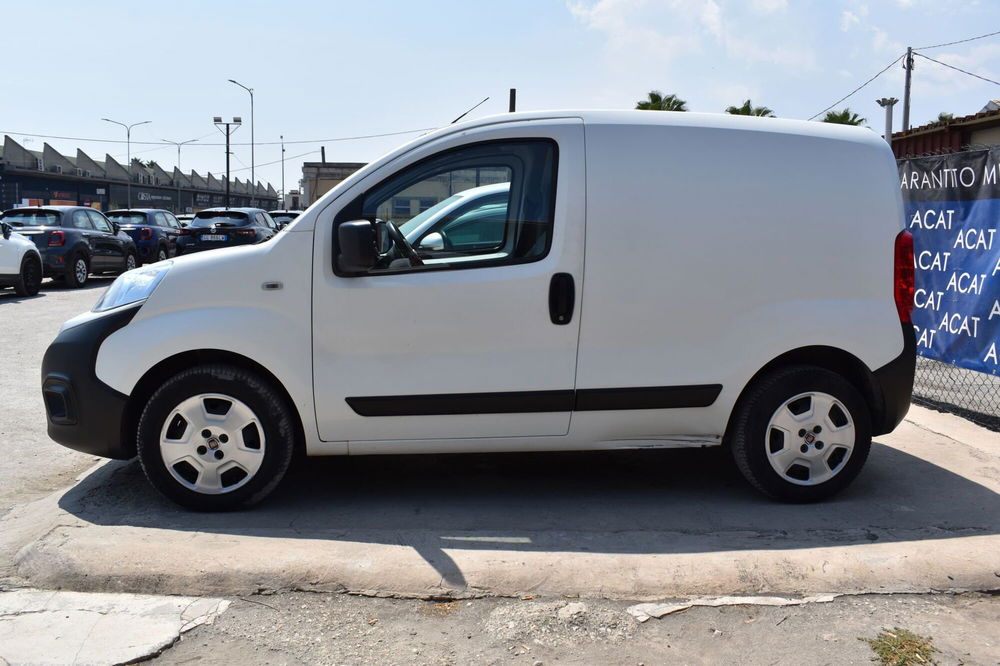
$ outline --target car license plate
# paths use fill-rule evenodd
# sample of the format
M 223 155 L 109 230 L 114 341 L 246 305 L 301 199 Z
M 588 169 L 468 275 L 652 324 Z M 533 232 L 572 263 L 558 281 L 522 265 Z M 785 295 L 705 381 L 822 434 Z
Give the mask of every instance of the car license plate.
M 205 234 L 201 235 L 201 241 L 227 241 L 228 237 L 227 235 L 219 234 Z

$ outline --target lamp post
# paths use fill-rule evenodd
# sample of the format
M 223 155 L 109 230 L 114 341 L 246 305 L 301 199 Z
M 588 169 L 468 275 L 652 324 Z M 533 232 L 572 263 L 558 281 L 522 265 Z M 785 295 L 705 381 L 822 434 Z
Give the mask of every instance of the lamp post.
M 221 117 L 214 117 L 213 122 L 217 129 L 225 135 L 226 139 L 226 192 L 225 199 L 227 210 L 230 206 L 230 136 L 238 129 L 242 122 L 240 117 L 233 117 L 232 122 L 223 122 Z
M 881 98 L 875 101 L 885 109 L 885 140 L 891 147 L 892 141 L 892 119 L 893 107 L 899 100 L 893 97 Z
M 127 207 L 131 209 L 131 166 L 130 143 L 130 133 L 132 128 L 141 125 L 153 122 L 149 120 L 131 124 L 127 124 L 106 118 L 102 118 L 102 120 L 111 123 L 122 126 L 126 129 L 127 143 L 127 202 Z
M 255 149 L 254 130 L 254 92 L 253 88 L 248 87 L 230 78 L 229 82 L 233 83 L 247 91 L 250 96 L 251 124 L 251 181 L 252 185 L 251 206 L 255 205 L 256 184 L 255 173 L 255 162 L 254 153 Z
M 165 139 L 161 140 L 174 145 L 177 147 L 177 154 L 178 154 L 176 166 L 179 173 L 180 171 L 180 167 L 181 147 L 186 144 L 198 141 L 198 139 L 194 139 L 178 142 Z M 180 182 L 178 178 L 177 185 L 177 203 L 179 209 L 181 205 L 181 201 Z
M 283 142 L 283 135 L 280 135 L 281 145 L 281 172 L 282 204 L 283 209 L 287 210 L 287 194 L 285 188 L 285 150 Z

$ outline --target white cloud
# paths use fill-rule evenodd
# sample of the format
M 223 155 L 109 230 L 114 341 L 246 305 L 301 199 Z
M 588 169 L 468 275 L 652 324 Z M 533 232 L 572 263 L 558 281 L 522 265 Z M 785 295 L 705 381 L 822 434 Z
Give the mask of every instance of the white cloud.
M 752 0 L 751 5 L 752 9 L 757 12 L 766 14 L 787 10 L 787 0 Z
M 861 25 L 861 20 L 858 15 L 850 11 L 842 11 L 840 27 L 842 31 L 849 31 L 853 26 Z

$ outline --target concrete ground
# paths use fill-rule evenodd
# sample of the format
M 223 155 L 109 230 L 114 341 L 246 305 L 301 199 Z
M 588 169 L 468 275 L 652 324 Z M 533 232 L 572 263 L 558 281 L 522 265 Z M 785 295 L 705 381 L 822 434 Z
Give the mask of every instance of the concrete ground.
M 235 602 L 213 627 L 194 629 L 159 658 L 170 661 L 229 654 L 275 663 L 411 662 L 448 663 L 509 660 L 514 652 L 527 663 L 631 663 L 667 661 L 662 643 L 684 647 L 680 661 L 737 661 L 748 640 L 763 651 L 744 661 L 783 663 L 862 663 L 868 646 L 856 640 L 894 622 L 949 644 L 950 663 L 995 663 L 997 597 L 970 595 L 852 597 L 792 608 L 696 608 L 639 625 L 626 611 L 634 602 L 729 595 L 789 595 L 984 591 L 1000 589 L 1000 436 L 953 416 L 915 407 L 894 434 L 878 438 L 867 466 L 853 486 L 831 502 L 798 506 L 773 503 L 749 489 L 721 450 L 312 459 L 296 467 L 276 494 L 254 511 L 202 515 L 181 510 L 154 493 L 133 461 L 99 463 L 48 441 L 37 381 L 41 355 L 63 320 L 92 306 L 101 289 L 70 291 L 46 284 L 42 297 L 22 299 L 0 290 L 0 332 L 6 345 L 0 389 L 5 404 L 0 417 L 0 587 L 221 597 Z M 568 640 L 546 652 L 533 641 L 547 630 L 569 636 L 620 634 L 623 640 Z M 583 599 L 588 609 L 578 620 L 558 617 L 568 597 Z M 454 636 L 468 628 L 475 648 L 463 653 Z M 843 652 L 824 652 L 828 634 L 843 638 Z M 726 623 L 712 630 L 713 643 L 698 639 L 703 624 Z M 303 592 L 345 592 L 372 597 L 414 597 L 431 602 Z M 813 650 L 802 661 L 791 662 L 802 640 Z M 403 616 L 423 620 L 407 629 Z M 788 632 L 797 623 L 813 634 Z M 307 638 L 316 651 L 298 647 Z

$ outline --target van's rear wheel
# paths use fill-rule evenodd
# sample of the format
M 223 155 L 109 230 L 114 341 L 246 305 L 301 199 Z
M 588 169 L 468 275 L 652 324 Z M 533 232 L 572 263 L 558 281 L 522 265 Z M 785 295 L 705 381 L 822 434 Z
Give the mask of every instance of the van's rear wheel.
M 871 442 L 870 414 L 863 398 L 849 382 L 835 373 L 818 367 L 795 366 L 776 371 L 760 379 L 741 403 L 735 416 L 730 445 L 736 464 L 749 482 L 763 493 L 780 500 L 798 502 L 816 501 L 830 497 L 848 485 L 859 473 L 869 453 Z
M 152 396 L 141 415 L 138 430 L 138 455 L 147 478 L 164 495 L 183 506 L 199 510 L 230 510 L 249 506 L 263 499 L 275 489 L 287 470 L 293 453 L 295 431 L 290 410 L 276 389 L 264 377 L 238 367 L 223 365 L 205 365 L 184 371 L 167 380 Z

